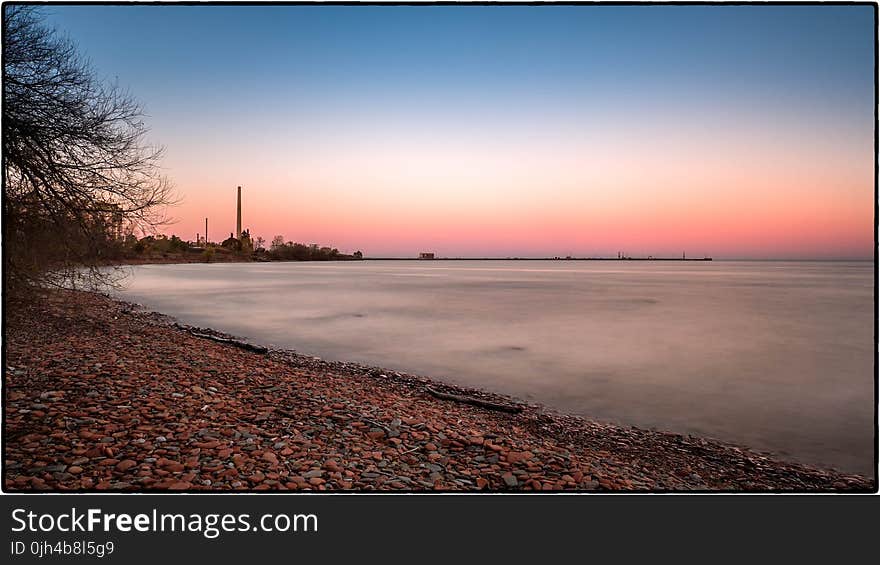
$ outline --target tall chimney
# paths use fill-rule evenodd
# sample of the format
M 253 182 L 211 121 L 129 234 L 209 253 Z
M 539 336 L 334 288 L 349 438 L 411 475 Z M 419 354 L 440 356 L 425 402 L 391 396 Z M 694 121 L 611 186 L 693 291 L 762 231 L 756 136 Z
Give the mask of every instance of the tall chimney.
M 238 186 L 237 193 L 237 214 L 236 235 L 237 239 L 241 240 L 241 234 L 242 230 L 241 225 L 241 186 Z
M 206 216 L 205 221 L 205 245 L 207 245 L 209 240 L 208 239 L 208 219 Z

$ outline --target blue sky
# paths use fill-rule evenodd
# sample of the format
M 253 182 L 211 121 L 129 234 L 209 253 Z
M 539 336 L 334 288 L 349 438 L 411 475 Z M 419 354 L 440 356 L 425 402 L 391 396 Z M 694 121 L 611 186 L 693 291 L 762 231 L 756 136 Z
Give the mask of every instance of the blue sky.
M 392 186 L 399 170 L 391 159 L 382 170 L 361 170 L 362 187 L 330 170 L 338 159 L 351 172 L 363 161 L 382 161 L 370 152 L 381 146 L 427 168 L 408 178 L 451 215 L 463 195 L 432 185 L 425 170 L 448 170 L 450 182 L 477 182 L 456 151 L 510 154 L 518 147 L 554 171 L 543 191 L 580 183 L 581 194 L 562 191 L 555 197 L 574 206 L 608 198 L 590 192 L 625 186 L 625 198 L 607 214 L 640 200 L 639 191 L 651 191 L 657 172 L 647 171 L 644 182 L 608 171 L 634 159 L 667 163 L 692 159 L 709 162 L 722 152 L 743 156 L 761 147 L 753 174 L 795 183 L 791 171 L 799 161 L 823 169 L 816 174 L 833 180 L 837 171 L 850 171 L 872 151 L 873 101 L 873 12 L 871 6 L 332 6 L 49 6 L 48 21 L 76 41 L 102 76 L 119 81 L 145 103 L 154 138 L 168 147 L 168 167 L 191 207 L 181 209 L 182 232 L 195 231 L 214 187 L 255 178 L 254 169 L 262 170 L 261 194 L 294 207 L 288 193 L 321 194 L 336 203 L 354 201 L 367 192 L 380 201 L 406 201 Z M 866 181 L 848 179 L 803 189 L 815 215 L 826 200 L 840 200 L 841 209 L 830 210 L 841 218 L 863 218 L 859 208 L 872 204 Z M 487 195 L 480 202 L 537 190 L 504 175 L 502 156 L 469 191 Z M 604 171 L 585 171 L 574 158 L 561 164 L 553 160 L 566 150 L 596 153 L 600 138 L 617 139 L 617 154 L 603 157 Z M 670 201 L 680 203 L 699 191 L 720 190 L 718 183 L 675 178 L 661 170 L 670 184 Z M 834 227 L 841 244 L 814 254 L 849 255 L 867 252 L 863 241 Z M 781 239 L 774 248 L 740 248 L 740 253 L 779 256 L 809 252 Z M 740 193 L 756 208 L 767 209 L 759 183 L 747 183 Z M 400 232 L 421 239 L 412 246 L 445 245 L 447 240 L 431 230 L 415 236 L 411 226 Z M 267 238 L 286 229 L 280 216 L 264 222 Z M 583 235 L 583 251 L 603 252 L 606 244 Z M 553 253 L 555 241 L 547 240 L 534 253 Z M 301 237 L 335 237 L 316 227 Z M 353 244 L 366 234 L 351 233 L 339 245 Z M 383 249 L 385 253 L 413 251 L 401 244 Z M 510 225 L 526 212 L 510 210 Z M 681 246 L 670 231 L 669 249 Z M 451 242 L 449 253 L 467 253 Z M 680 153 L 658 152 L 675 144 Z M 772 162 L 787 163 L 785 170 L 773 169 Z M 525 233 L 522 241 L 534 241 L 534 233 Z M 651 241 L 637 247 L 651 253 Z
M 873 17 L 870 7 L 612 6 L 392 7 L 249 6 L 52 6 L 50 21 L 73 37 L 106 75 L 117 76 L 147 100 L 157 103 L 178 95 L 181 88 L 196 87 L 202 92 L 225 87 L 208 102 L 236 104 L 236 94 L 273 87 L 268 97 L 359 97 L 392 93 L 395 103 L 415 94 L 428 96 L 431 101 L 477 97 L 485 103 L 493 95 L 517 94 L 543 102 L 545 94 L 572 105 L 579 96 L 639 96 L 621 89 L 645 89 L 644 94 L 683 94 L 696 87 L 695 96 L 725 92 L 767 102 L 795 94 L 804 101 L 865 103 L 871 94 Z

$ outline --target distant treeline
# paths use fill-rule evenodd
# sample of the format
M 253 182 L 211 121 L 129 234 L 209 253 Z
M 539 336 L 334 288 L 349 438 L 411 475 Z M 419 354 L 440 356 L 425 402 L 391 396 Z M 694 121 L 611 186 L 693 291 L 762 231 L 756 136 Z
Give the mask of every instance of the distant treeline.
M 269 260 L 296 260 L 301 261 L 353 260 L 363 259 L 362 253 L 358 251 L 351 255 L 341 254 L 338 249 L 315 244 L 309 245 L 292 241 L 285 242 L 283 236 L 278 235 L 274 238 L 268 250 L 264 248 L 262 238 L 257 238 L 255 252 L 256 256 L 264 256 Z
M 363 259 L 360 251 L 350 255 L 340 253 L 338 249 L 314 244 L 308 245 L 296 242 L 285 242 L 283 236 L 276 236 L 267 250 L 263 238 L 252 239 L 246 229 L 239 240 L 232 235 L 220 243 L 200 241 L 196 242 L 183 240 L 176 235 L 150 235 L 140 238 L 131 234 L 110 243 L 104 250 L 104 260 L 123 262 L 184 261 L 188 262 L 269 261 L 315 261 L 354 260 Z

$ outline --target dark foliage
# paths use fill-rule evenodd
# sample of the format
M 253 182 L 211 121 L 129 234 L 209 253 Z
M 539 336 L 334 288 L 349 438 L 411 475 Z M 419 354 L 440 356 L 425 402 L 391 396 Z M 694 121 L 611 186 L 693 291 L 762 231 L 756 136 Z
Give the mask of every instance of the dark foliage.
M 78 53 L 74 44 L 47 27 L 34 6 L 6 6 L 3 45 L 3 103 L 4 197 L 3 205 L 4 275 L 8 290 L 47 284 L 72 284 L 95 287 L 112 281 L 112 273 L 99 268 L 119 253 L 127 235 L 137 230 L 147 232 L 166 222 L 165 207 L 173 201 L 170 185 L 158 166 L 162 148 L 148 146 L 142 109 L 130 95 L 116 85 L 99 82 L 92 68 Z

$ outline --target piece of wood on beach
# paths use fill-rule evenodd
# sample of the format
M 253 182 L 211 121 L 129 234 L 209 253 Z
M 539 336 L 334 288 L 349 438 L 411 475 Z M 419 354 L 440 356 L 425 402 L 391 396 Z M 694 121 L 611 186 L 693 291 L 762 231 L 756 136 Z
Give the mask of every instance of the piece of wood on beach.
M 194 331 L 189 331 L 190 334 L 196 337 L 234 346 L 243 349 L 262 354 L 269 352 L 266 347 L 221 337 Z
M 474 397 L 445 393 L 436 390 L 426 384 L 425 388 L 429 394 L 439 399 L 474 405 L 488 409 L 513 413 L 518 413 L 522 411 L 522 406 L 511 404 L 505 404 L 493 402 Z

